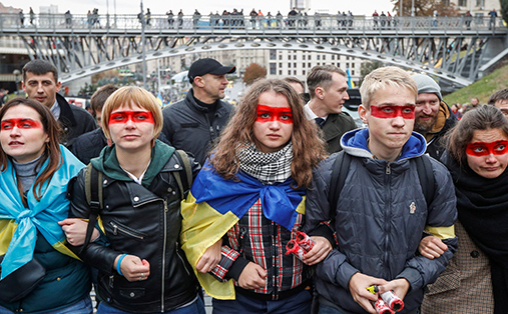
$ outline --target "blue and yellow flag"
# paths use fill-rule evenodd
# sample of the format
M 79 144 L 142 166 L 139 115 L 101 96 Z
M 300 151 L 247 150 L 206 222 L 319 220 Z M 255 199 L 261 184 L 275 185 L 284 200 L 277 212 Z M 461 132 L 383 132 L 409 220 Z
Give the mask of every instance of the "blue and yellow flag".
M 346 70 L 348 86 L 349 90 L 350 89 L 354 88 L 355 86 L 354 82 L 353 82 L 350 74 L 349 67 L 347 67 Z
M 160 92 L 159 91 L 157 98 L 158 104 L 159 102 L 160 107 L 163 107 L 163 102 L 164 104 L 163 98 Z
M 40 201 L 36 200 L 33 194 L 34 185 L 27 192 L 28 209 L 24 207 L 17 185 L 15 170 L 10 161 L 4 171 L 0 173 L 0 226 L 0 255 L 5 254 L 1 267 L 1 280 L 27 263 L 32 260 L 37 237 L 37 230 L 58 252 L 77 258 L 64 244 L 66 237 L 57 222 L 68 217 L 69 201 L 66 197 L 67 185 L 70 179 L 76 175 L 85 166 L 74 155 L 60 144 L 60 148 L 63 158 L 63 163 L 54 174 L 49 183 L 45 182 L 41 188 L 42 197 Z M 47 159 L 38 174 L 43 172 L 49 161 Z
M 296 189 L 291 188 L 292 179 L 290 178 L 285 182 L 272 185 L 264 185 L 258 180 L 242 172 L 237 174 L 238 181 L 231 179 L 225 179 L 214 171 L 208 159 L 192 186 L 188 198 L 182 202 L 181 210 L 183 219 L 183 224 L 181 238 L 182 247 L 197 276 L 200 283 L 208 294 L 217 299 L 235 299 L 235 292 L 232 280 L 225 282 L 220 282 L 210 275 L 197 272 L 195 268 L 197 263 L 207 249 L 221 239 L 255 203 L 260 198 L 263 212 L 266 217 L 289 230 L 293 228 L 298 213 L 304 214 L 305 189 Z

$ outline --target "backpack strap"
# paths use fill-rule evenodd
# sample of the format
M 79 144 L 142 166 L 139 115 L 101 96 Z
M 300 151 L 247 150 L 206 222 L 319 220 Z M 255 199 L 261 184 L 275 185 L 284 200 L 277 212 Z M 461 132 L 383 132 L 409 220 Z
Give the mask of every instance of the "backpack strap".
M 88 246 L 96 224 L 98 215 L 99 215 L 103 208 L 103 199 L 102 178 L 103 174 L 99 171 L 94 168 L 90 162 L 87 166 L 85 176 L 85 192 L 86 200 L 91 210 L 88 223 L 86 234 L 85 241 L 81 249 L 81 251 Z
M 433 200 L 435 195 L 435 179 L 434 175 L 431 161 L 428 155 L 425 154 L 415 159 L 418 175 L 424 196 L 428 207 L 429 207 Z
M 182 200 L 185 198 L 185 193 L 189 190 L 192 185 L 193 178 L 191 165 L 187 154 L 182 150 L 176 150 L 176 156 L 179 161 L 184 167 L 186 180 L 184 181 L 186 182 L 185 189 L 182 182 L 180 174 L 178 171 L 172 172 L 173 175 L 176 181 L 179 188 Z
M 333 220 L 334 215 L 338 200 L 341 192 L 344 186 L 349 170 L 351 162 L 351 156 L 343 151 L 340 151 L 337 155 L 332 168 L 332 172 L 329 193 L 328 198 L 330 210 L 330 218 Z

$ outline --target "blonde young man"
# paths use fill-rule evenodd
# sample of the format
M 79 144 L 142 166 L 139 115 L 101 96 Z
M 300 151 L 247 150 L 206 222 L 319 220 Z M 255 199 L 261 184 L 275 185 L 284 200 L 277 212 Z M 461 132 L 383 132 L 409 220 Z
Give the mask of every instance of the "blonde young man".
M 457 239 L 454 234 L 453 225 L 456 218 L 456 200 L 450 175 L 444 166 L 435 160 L 424 155 L 426 148 L 425 138 L 413 131 L 417 90 L 414 80 L 404 71 L 395 67 L 385 67 L 374 71 L 366 77 L 360 90 L 363 103 L 359 108 L 359 115 L 368 128 L 355 130 L 344 134 L 341 143 L 345 151 L 331 156 L 319 165 L 313 177 L 313 185 L 307 195 L 305 232 L 312 235 L 318 230 L 322 233 L 321 222 L 331 221 L 330 227 L 336 231 L 338 245 L 323 262 L 317 265 L 315 283 L 319 295 L 320 313 L 348 314 L 353 313 L 376 313 L 372 303 L 378 299 L 378 294 L 371 294 L 366 288 L 373 285 L 379 285 L 379 293 L 392 290 L 406 303 L 401 313 L 416 313 L 423 298 L 423 288 L 434 281 L 445 268 L 457 246 Z M 440 258 L 431 260 L 415 254 L 425 228 L 433 234 L 438 234 L 448 248 Z M 329 197 L 338 191 L 331 189 L 334 172 L 338 170 L 335 163 L 338 156 L 349 162 L 347 174 L 340 194 L 334 199 Z M 432 196 L 427 199 L 428 186 L 424 187 L 419 179 L 422 173 L 434 181 L 431 186 Z M 421 161 L 429 165 L 421 174 L 417 165 Z

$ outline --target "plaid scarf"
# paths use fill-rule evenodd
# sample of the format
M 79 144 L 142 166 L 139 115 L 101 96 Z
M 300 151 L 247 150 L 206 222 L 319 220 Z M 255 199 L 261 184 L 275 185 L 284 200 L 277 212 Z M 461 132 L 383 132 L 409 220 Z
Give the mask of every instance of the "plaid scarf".
M 292 144 L 290 141 L 285 147 L 278 151 L 271 153 L 264 153 L 258 150 L 255 144 L 253 143 L 243 149 L 237 154 L 240 162 L 240 169 L 246 173 L 262 182 L 264 184 L 273 184 L 276 182 L 285 182 L 291 175 L 291 165 L 293 158 Z

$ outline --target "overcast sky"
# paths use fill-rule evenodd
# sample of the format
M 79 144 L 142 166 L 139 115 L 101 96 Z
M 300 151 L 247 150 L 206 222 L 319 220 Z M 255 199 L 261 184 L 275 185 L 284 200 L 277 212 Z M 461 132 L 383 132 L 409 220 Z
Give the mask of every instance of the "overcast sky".
M 203 0 L 185 1 L 181 2 L 177 1 L 143 0 L 143 5 L 146 11 L 147 7 L 151 9 L 152 14 L 165 14 L 170 8 L 175 13 L 182 9 L 185 15 L 191 15 L 197 8 L 202 15 L 207 15 L 212 11 L 217 11 L 221 12 L 225 9 L 231 11 L 235 8 L 239 10 L 244 8 L 244 14 L 248 14 L 253 8 L 260 9 L 265 14 L 269 11 L 274 15 L 279 9 L 285 16 L 290 8 L 290 0 L 281 1 L 265 0 L 245 0 L 241 1 L 223 0 Z M 100 14 L 105 14 L 107 10 L 107 2 L 109 2 L 109 13 L 113 14 L 115 11 L 114 5 L 116 1 L 116 14 L 136 14 L 140 9 L 140 0 L 80 0 L 75 1 L 63 0 L 48 0 L 44 1 L 36 0 L 25 0 L 21 1 L 11 0 L 0 0 L 3 5 L 9 7 L 21 8 L 26 14 L 31 6 L 35 13 L 39 13 L 39 6 L 58 5 L 58 13 L 63 13 L 68 10 L 73 14 L 86 14 L 89 9 L 98 8 Z M 343 11 L 351 10 L 354 15 L 371 15 L 375 8 L 378 12 L 383 11 L 392 11 L 393 7 L 393 3 L 389 0 L 355 0 L 351 1 L 325 0 L 310 0 L 310 13 L 314 13 L 314 11 L 327 12 L 335 15 L 338 10 Z

